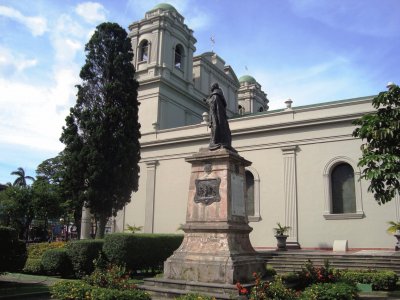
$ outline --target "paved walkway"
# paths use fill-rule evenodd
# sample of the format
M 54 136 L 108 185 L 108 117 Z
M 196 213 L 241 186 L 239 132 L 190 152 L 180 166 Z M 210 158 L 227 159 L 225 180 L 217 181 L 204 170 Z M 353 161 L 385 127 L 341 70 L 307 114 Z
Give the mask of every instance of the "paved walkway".
M 61 279 L 45 276 L 38 276 L 25 274 L 15 273 L 8 273 L 0 276 L 0 300 L 9 299 L 13 299 L 36 300 L 40 299 L 44 300 L 51 299 L 49 292 L 46 288 L 40 288 L 40 286 L 49 286 Z M 37 289 L 32 289 L 32 286 L 37 286 Z M 1 283 L 5 283 L 2 286 Z M 4 289 L 2 292 L 2 287 Z

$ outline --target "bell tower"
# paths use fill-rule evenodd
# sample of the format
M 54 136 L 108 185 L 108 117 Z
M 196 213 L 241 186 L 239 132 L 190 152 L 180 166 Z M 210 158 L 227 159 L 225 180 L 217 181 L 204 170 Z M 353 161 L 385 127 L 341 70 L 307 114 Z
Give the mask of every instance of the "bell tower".
M 133 63 L 136 69 L 136 77 L 139 82 L 138 99 L 141 103 L 139 115 L 142 133 L 163 129 L 193 124 L 201 122 L 201 115 L 206 109 L 201 100 L 202 96 L 194 91 L 193 78 L 193 56 L 196 40 L 193 36 L 193 31 L 184 24 L 184 17 L 171 5 L 162 3 L 145 13 L 145 18 L 137 22 L 132 23 L 129 27 L 134 57 Z

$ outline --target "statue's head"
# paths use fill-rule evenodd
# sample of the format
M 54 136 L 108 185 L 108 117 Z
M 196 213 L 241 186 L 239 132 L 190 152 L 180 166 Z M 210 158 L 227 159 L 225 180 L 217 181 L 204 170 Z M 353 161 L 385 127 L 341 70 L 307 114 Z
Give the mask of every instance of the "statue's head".
M 211 92 L 215 90 L 215 89 L 219 89 L 219 87 L 218 82 L 217 84 L 216 82 L 212 84 L 210 89 L 211 91 Z

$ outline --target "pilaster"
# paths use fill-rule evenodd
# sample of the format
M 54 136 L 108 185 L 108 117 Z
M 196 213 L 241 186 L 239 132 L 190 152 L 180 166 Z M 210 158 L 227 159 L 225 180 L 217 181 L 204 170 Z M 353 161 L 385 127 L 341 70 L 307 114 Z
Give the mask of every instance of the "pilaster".
M 154 214 L 155 198 L 156 176 L 156 166 L 158 165 L 158 161 L 152 161 L 146 162 L 147 171 L 146 188 L 146 197 L 145 212 L 145 216 L 144 233 L 154 233 Z
M 281 148 L 283 156 L 284 166 L 284 190 L 285 212 L 285 225 L 290 226 L 289 235 L 287 240 L 287 244 L 288 248 L 300 248 L 300 245 L 298 241 L 298 218 L 297 195 L 297 184 L 296 161 L 296 156 L 297 146 L 295 145 Z

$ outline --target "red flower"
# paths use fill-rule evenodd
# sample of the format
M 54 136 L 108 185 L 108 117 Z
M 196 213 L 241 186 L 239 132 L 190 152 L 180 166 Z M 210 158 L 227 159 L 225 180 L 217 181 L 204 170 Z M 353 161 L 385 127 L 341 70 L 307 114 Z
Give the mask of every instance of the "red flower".
M 244 294 L 243 295 L 248 293 L 248 290 L 245 288 L 241 288 L 240 290 L 240 294 Z

